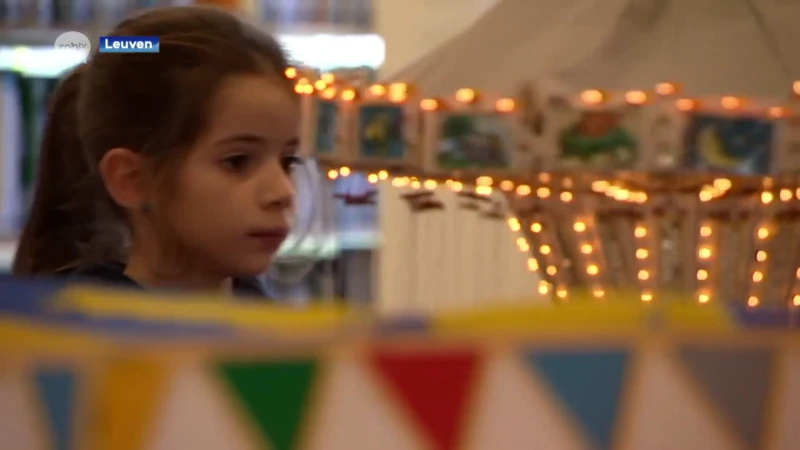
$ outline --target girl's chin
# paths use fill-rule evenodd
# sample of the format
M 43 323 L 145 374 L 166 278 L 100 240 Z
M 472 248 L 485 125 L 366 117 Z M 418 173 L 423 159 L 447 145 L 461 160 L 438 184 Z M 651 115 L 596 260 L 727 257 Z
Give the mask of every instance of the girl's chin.
M 262 275 L 266 273 L 272 261 L 272 256 L 266 257 L 261 257 L 251 258 L 247 259 L 243 258 L 237 261 L 235 265 L 230 269 L 229 273 L 236 274 L 233 276 L 239 278 L 248 277 L 253 277 Z

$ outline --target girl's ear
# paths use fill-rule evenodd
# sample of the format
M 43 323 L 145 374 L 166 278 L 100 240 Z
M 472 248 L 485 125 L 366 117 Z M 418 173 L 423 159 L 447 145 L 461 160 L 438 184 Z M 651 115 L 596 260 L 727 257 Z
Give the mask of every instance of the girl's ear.
M 121 148 L 116 148 L 107 152 L 100 161 L 99 168 L 106 189 L 115 203 L 124 209 L 141 209 L 148 201 L 143 157 L 129 149 Z

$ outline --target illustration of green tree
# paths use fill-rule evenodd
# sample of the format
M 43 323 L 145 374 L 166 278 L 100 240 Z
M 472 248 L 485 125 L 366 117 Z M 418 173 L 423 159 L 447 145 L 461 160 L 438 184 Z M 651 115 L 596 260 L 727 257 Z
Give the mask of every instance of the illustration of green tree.
M 475 133 L 475 126 L 473 118 L 465 115 L 456 115 L 448 118 L 443 125 L 443 135 L 444 137 L 458 140 Z
M 583 161 L 589 161 L 595 156 L 602 154 L 611 154 L 618 150 L 624 150 L 631 153 L 631 159 L 635 160 L 637 149 L 636 141 L 624 128 L 620 127 L 614 128 L 608 133 L 602 136 L 592 137 L 584 136 L 580 131 L 579 126 L 574 126 L 564 132 L 561 136 L 560 142 L 562 151 L 562 157 L 567 158 L 577 158 Z

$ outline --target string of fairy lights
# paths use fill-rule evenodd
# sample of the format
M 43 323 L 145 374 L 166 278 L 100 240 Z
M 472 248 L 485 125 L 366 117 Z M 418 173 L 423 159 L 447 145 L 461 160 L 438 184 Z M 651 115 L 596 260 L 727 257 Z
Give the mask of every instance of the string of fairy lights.
M 727 242 L 721 236 L 735 219 L 714 218 L 709 205 L 721 204 L 734 198 L 741 204 L 756 204 L 750 209 L 752 232 L 748 250 L 734 257 L 746 259 L 747 274 L 745 303 L 752 308 L 762 306 L 768 294 L 765 287 L 770 281 L 770 246 L 779 228 L 775 215 L 787 210 L 800 211 L 800 179 L 778 184 L 768 177 L 761 179 L 761 187 L 754 192 L 750 187 L 755 177 L 707 177 L 697 186 L 681 187 L 635 183 L 615 176 L 605 179 L 595 173 L 593 180 L 581 174 L 539 173 L 532 177 L 507 178 L 485 175 L 470 178 L 464 175 L 448 177 L 422 173 L 410 174 L 387 168 L 366 172 L 369 183 L 389 182 L 393 187 L 420 190 L 450 189 L 455 192 L 468 192 L 487 197 L 497 193 L 506 197 L 513 213 L 507 220 L 508 227 L 519 251 L 527 255 L 527 270 L 540 275 L 539 294 L 552 295 L 555 301 L 568 301 L 576 290 L 587 290 L 594 299 L 604 300 L 629 279 L 642 303 L 656 302 L 674 275 L 665 255 L 670 231 L 664 217 L 672 214 L 674 221 L 693 219 L 687 229 L 693 235 L 692 239 L 670 244 L 677 252 L 679 269 L 692 274 L 682 279 L 681 291 L 691 291 L 697 304 L 707 304 L 720 298 L 720 284 L 728 282 L 734 275 L 724 273 L 718 255 Z M 406 83 L 376 84 L 368 86 L 339 86 L 331 74 L 323 74 L 314 78 L 293 68 L 285 74 L 296 81 L 295 89 L 298 94 L 355 104 L 364 96 L 392 103 L 407 104 L 413 97 Z M 621 96 L 628 105 L 644 105 L 654 97 L 676 97 L 680 90 L 675 83 L 660 83 L 651 92 L 630 91 Z M 793 258 L 795 273 L 786 288 L 789 306 L 800 307 L 800 257 Z M 609 93 L 588 89 L 580 94 L 579 100 L 587 106 L 597 106 L 609 101 Z M 718 99 L 717 106 L 729 111 L 754 107 L 745 98 L 726 96 Z M 472 105 L 484 99 L 474 89 L 460 89 L 454 95 L 455 104 Z M 418 101 L 418 112 L 429 113 L 448 107 L 447 99 L 425 98 Z M 772 119 L 782 119 L 795 113 L 788 104 L 764 107 L 761 113 Z M 513 98 L 492 99 L 490 110 L 501 114 L 514 112 L 517 106 Z M 356 169 L 349 165 L 328 164 L 327 178 L 349 177 Z M 679 111 L 688 112 L 704 106 L 700 99 L 674 98 L 674 105 Z M 603 220 L 615 220 L 613 251 L 603 230 Z M 614 252 L 623 253 L 620 263 L 612 264 Z M 792 85 L 795 96 L 800 96 L 800 81 Z M 621 267 L 630 272 L 628 277 L 616 273 Z M 695 214 L 685 216 L 687 208 Z
M 595 214 L 578 212 L 570 228 L 561 224 L 549 213 L 548 202 L 572 203 L 583 194 L 568 190 L 554 193 L 552 187 L 540 186 L 534 188 L 526 184 L 515 185 L 511 180 L 502 180 L 498 183 L 490 177 L 484 176 L 475 179 L 473 184 L 448 179 L 442 183 L 433 179 L 421 179 L 411 176 L 392 176 L 386 169 L 366 175 L 369 183 L 390 182 L 393 187 L 433 191 L 443 188 L 459 193 L 472 188 L 476 194 L 489 196 L 498 191 L 509 197 L 524 198 L 535 197 L 542 207 L 523 218 L 512 216 L 507 219 L 508 227 L 519 251 L 528 255 L 527 269 L 542 276 L 538 289 L 539 294 L 552 294 L 561 302 L 569 299 L 570 285 L 576 284 L 562 268 L 567 257 L 557 234 L 567 229 L 578 251 L 571 253 L 579 257 L 569 263 L 581 267 L 579 283 L 590 287 L 591 295 L 599 300 L 605 298 L 609 289 L 604 280 L 607 262 L 602 250 L 602 240 L 598 234 Z M 659 254 L 662 240 L 659 234 L 658 218 L 651 212 L 634 221 L 631 234 L 636 264 L 636 274 L 641 301 L 647 303 L 657 299 L 659 288 Z M 718 283 L 723 282 L 718 273 L 717 249 L 725 243 L 720 241 L 721 221 L 705 219 L 697 227 L 695 300 L 702 305 L 715 299 Z M 767 264 L 770 240 L 775 234 L 775 224 L 769 217 L 769 210 L 761 210 L 766 214 L 753 230 L 753 254 L 749 272 L 750 281 L 747 302 L 748 307 L 761 306 L 769 268 Z M 626 189 L 607 181 L 602 180 L 592 183 L 592 193 L 603 195 L 611 201 L 636 206 L 648 204 L 647 195 L 644 191 Z M 721 197 L 731 186 L 730 180 L 718 179 L 697 192 L 697 199 L 702 203 L 711 202 Z M 781 189 L 776 196 L 768 190 L 757 195 L 762 205 L 769 205 L 775 199 L 781 202 L 800 201 L 800 190 Z M 800 281 L 791 285 L 791 306 L 800 306 Z M 349 176 L 352 172 L 347 166 L 327 172 L 330 179 Z M 794 277 L 800 280 L 800 266 Z

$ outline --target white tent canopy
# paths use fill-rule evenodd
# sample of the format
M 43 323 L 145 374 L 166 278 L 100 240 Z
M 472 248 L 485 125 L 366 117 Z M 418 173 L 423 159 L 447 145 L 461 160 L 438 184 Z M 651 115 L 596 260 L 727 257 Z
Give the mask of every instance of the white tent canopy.
M 795 47 L 800 41 L 800 0 L 503 0 L 463 33 L 390 78 L 411 82 L 427 95 L 447 95 L 464 86 L 504 94 L 513 94 L 521 82 L 534 81 L 575 90 L 592 88 L 614 90 L 649 89 L 658 83 L 668 81 L 680 84 L 687 95 L 743 95 L 764 98 L 784 98 L 791 89 L 791 83 L 800 77 L 800 52 Z

